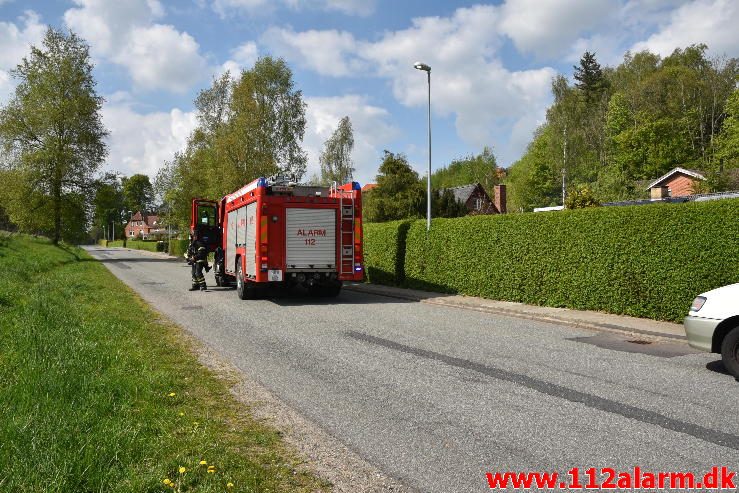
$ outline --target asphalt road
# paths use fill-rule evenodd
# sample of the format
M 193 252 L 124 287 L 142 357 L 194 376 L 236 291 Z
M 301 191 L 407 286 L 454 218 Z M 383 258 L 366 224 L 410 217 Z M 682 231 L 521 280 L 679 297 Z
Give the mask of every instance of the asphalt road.
M 213 288 L 210 292 L 189 292 L 189 266 L 140 252 L 92 247 L 88 250 L 157 309 L 188 330 L 229 361 L 371 463 L 407 485 L 428 492 L 464 492 L 489 491 L 484 473 L 499 471 L 567 471 L 571 468 L 610 467 L 617 470 L 690 471 L 702 474 L 716 465 L 739 471 L 739 383 L 721 371 L 717 355 L 696 353 L 684 347 L 628 344 L 615 336 L 562 326 L 347 291 L 334 300 L 324 300 L 295 296 L 241 302 L 232 289 Z

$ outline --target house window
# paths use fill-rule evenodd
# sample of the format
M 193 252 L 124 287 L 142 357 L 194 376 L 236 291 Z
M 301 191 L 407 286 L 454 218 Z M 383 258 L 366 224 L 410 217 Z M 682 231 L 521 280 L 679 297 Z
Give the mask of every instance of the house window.
M 483 203 L 483 199 L 478 197 L 478 198 L 475 199 L 475 210 L 480 211 L 482 208 Z

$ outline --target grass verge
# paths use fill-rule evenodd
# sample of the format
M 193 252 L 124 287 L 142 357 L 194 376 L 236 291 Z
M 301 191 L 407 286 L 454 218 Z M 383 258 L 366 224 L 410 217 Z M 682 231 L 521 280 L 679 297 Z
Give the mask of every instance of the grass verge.
M 301 492 L 327 490 L 328 486 L 299 468 L 296 458 L 286 449 L 277 432 L 253 420 L 229 392 L 229 385 L 199 364 L 181 330 L 164 321 L 103 266 L 80 249 L 64 246 L 56 247 L 47 241 L 18 235 L 0 237 L 0 417 L 0 491 L 27 492 L 132 492 L 182 491 Z

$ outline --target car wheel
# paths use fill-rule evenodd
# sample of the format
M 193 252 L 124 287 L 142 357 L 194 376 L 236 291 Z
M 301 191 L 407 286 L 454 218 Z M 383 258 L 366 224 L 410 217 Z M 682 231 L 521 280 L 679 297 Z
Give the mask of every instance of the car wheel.
M 725 367 L 738 381 L 739 379 L 739 327 L 737 327 L 732 330 L 724 337 L 721 348 L 722 359 Z

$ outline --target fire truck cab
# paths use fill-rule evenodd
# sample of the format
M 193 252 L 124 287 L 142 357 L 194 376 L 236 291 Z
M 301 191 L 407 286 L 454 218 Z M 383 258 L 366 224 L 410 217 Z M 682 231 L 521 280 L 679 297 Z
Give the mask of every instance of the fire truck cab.
M 286 288 L 301 284 L 313 294 L 321 296 L 337 296 L 344 281 L 362 281 L 364 272 L 362 247 L 361 188 L 358 183 L 352 182 L 341 186 L 323 187 L 299 185 L 284 175 L 268 178 L 259 178 L 218 201 L 194 199 L 192 203 L 191 231 L 197 231 L 199 237 L 215 255 L 214 270 L 217 286 L 236 285 L 240 299 L 254 298 L 261 289 L 268 286 Z

